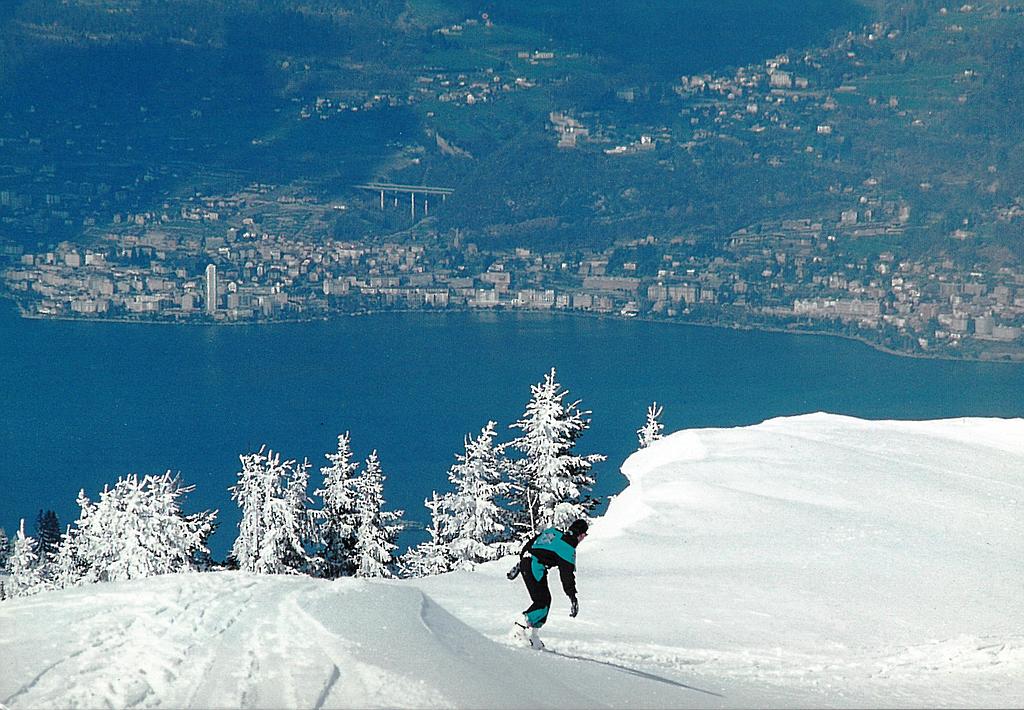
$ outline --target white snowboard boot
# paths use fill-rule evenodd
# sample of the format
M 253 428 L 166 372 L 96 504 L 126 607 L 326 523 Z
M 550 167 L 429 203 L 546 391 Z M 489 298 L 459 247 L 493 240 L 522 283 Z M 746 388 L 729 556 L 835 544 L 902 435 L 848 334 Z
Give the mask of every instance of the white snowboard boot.
M 529 640 L 531 647 L 535 650 L 542 650 L 546 647 L 543 642 L 539 636 L 538 629 L 530 626 L 530 636 Z

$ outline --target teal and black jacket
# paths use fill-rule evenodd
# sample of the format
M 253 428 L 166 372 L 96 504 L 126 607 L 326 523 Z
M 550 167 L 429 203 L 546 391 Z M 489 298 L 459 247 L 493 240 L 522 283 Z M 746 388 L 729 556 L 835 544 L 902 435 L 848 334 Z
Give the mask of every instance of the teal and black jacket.
M 528 571 L 525 563 L 521 565 L 524 574 L 529 571 L 537 582 L 543 579 L 548 569 L 557 567 L 564 592 L 570 599 L 574 599 L 577 593 L 575 579 L 576 548 L 578 541 L 576 537 L 552 527 L 541 531 L 524 545 L 520 554 L 521 561 L 526 562 L 528 558 L 532 558 Z

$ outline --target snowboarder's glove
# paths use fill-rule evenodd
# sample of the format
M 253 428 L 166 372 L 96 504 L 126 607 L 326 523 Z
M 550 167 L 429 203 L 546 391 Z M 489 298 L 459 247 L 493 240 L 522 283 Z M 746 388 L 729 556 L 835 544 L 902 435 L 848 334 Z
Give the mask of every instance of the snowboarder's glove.
M 520 565 L 518 561 L 513 568 L 511 568 L 506 575 L 508 580 L 513 580 L 517 578 L 520 572 Z
M 570 600 L 571 603 L 569 615 L 570 617 L 574 618 L 578 615 L 579 606 L 578 601 L 576 597 L 572 597 Z

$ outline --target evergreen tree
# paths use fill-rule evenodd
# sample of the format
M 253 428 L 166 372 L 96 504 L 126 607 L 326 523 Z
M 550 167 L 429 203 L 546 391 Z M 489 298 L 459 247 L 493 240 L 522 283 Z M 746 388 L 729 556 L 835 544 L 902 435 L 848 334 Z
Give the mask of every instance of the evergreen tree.
M 509 529 L 508 513 L 498 505 L 498 500 L 508 495 L 509 487 L 503 480 L 510 469 L 509 463 L 494 444 L 496 422 L 490 420 L 476 439 L 466 437 L 464 454 L 456 456 L 458 462 L 450 468 L 449 479 L 456 489 L 442 498 L 442 506 L 446 514 L 447 544 L 450 556 L 454 558 L 456 568 L 470 569 L 477 563 L 497 559 L 508 552 Z
M 348 432 L 338 436 L 338 447 L 336 452 L 325 456 L 331 464 L 321 469 L 324 479 L 324 486 L 313 493 L 323 501 L 321 522 L 322 552 L 322 565 L 321 572 L 327 579 L 353 575 L 356 570 L 355 559 L 356 532 L 358 524 L 357 503 L 357 480 L 354 475 L 359 465 L 352 461 L 353 456 Z
M 61 536 L 61 540 L 54 558 L 51 562 L 48 570 L 50 579 L 55 588 L 62 589 L 79 585 L 84 581 L 88 570 L 85 562 L 78 552 L 77 532 L 69 526 L 65 533 Z
M 284 496 L 284 518 L 282 523 L 288 534 L 285 563 L 291 569 L 309 574 L 314 574 L 318 566 L 318 560 L 310 553 L 321 541 L 317 524 L 321 512 L 309 508 L 313 501 L 307 496 L 310 464 L 307 459 L 300 464 L 291 463 Z
M 400 561 L 403 577 L 425 577 L 445 573 L 454 568 L 455 560 L 450 551 L 448 540 L 450 536 L 447 531 L 448 517 L 442 507 L 443 500 L 433 491 L 431 499 L 424 502 L 431 515 L 431 523 L 427 530 L 430 538 L 407 551 Z
M 60 526 L 55 512 L 51 510 L 44 511 L 40 510 L 38 514 L 35 526 L 36 538 L 38 548 L 36 552 L 42 565 L 52 560 L 56 552 L 61 538 Z
M 83 571 L 81 582 L 129 580 L 193 569 L 195 552 L 205 550 L 205 542 L 211 531 L 216 512 L 208 511 L 191 515 L 182 514 L 180 498 L 193 490 L 194 486 L 181 486 L 180 479 L 169 472 L 159 476 L 147 475 L 141 478 L 131 475 L 119 479 L 112 489 L 106 486 L 95 504 L 81 492 L 78 501 L 82 511 L 73 531 L 69 530 L 57 553 L 59 563 L 54 569 L 61 574 L 63 585 L 73 581 L 78 571 Z
M 644 425 L 637 432 L 639 443 L 639 448 L 646 448 L 656 441 L 662 438 L 662 432 L 664 425 L 659 421 L 663 408 L 658 406 L 656 401 L 648 407 L 646 421 Z
M 205 572 L 220 569 L 221 565 L 215 560 L 209 549 L 209 539 L 216 531 L 220 527 L 220 523 L 213 519 L 209 528 L 202 533 L 201 546 L 194 551 L 193 556 L 192 565 L 195 570 L 201 572 Z
M 0 574 L 4 573 L 7 569 L 8 562 L 11 552 L 11 543 L 4 529 L 0 526 Z
M 277 571 L 273 559 L 263 551 L 268 533 L 267 514 L 271 500 L 280 496 L 280 476 L 278 472 L 270 469 L 270 457 L 264 454 L 265 446 L 258 452 L 240 455 L 241 468 L 236 485 L 230 488 L 232 498 L 239 505 L 242 514 L 239 524 L 239 533 L 232 547 L 231 556 L 238 564 L 239 569 L 249 572 L 272 573 Z
M 395 540 L 400 529 L 399 521 L 403 511 L 384 511 L 383 484 L 385 480 L 375 449 L 367 459 L 363 473 L 357 478 L 358 504 L 355 555 L 356 568 L 355 577 L 393 577 Z
M 9 563 L 10 577 L 5 587 L 5 594 L 12 597 L 27 596 L 44 591 L 47 587 L 36 552 L 37 544 L 33 538 L 25 535 L 24 528 L 24 520 L 22 519 L 15 540 Z
M 510 426 L 522 430 L 523 434 L 509 444 L 523 454 L 517 463 L 512 482 L 512 495 L 519 508 L 516 526 L 524 537 L 550 526 L 566 526 L 595 506 L 598 502 L 584 495 L 595 483 L 590 471 L 593 463 L 604 460 L 604 455 L 595 454 L 580 456 L 571 452 L 581 434 L 589 427 L 588 411 L 579 411 L 579 400 L 567 405 L 562 402 L 568 394 L 555 379 L 556 373 L 553 367 L 541 383 L 531 386 L 532 396 L 521 419 Z
M 303 537 L 308 521 L 304 508 L 306 471 L 307 464 L 303 464 L 301 473 L 294 467 L 294 461 L 281 462 L 280 456 L 264 446 L 256 453 L 241 455 L 242 470 L 238 474 L 238 483 L 229 489 L 242 511 L 238 535 L 230 553 L 242 571 L 264 574 L 277 574 L 302 571 L 309 561 Z M 291 482 L 291 492 L 286 488 Z

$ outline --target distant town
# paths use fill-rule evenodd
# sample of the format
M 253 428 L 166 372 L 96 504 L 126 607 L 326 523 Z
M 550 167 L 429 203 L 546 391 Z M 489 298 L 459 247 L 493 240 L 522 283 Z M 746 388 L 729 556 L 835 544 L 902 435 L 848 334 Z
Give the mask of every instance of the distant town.
M 910 199 L 882 175 L 830 186 L 826 208 L 793 208 L 787 218 L 766 219 L 708 240 L 687 231 L 673 236 L 638 234 L 601 249 L 557 251 L 491 247 L 473 232 L 433 230 L 431 212 L 455 190 L 448 186 L 371 183 L 350 186 L 364 198 L 329 200 L 299 183 L 255 184 L 217 194 L 161 194 L 157 201 L 137 199 L 148 183 L 184 167 L 171 162 L 126 185 L 116 163 L 97 168 L 96 184 L 62 183 L 57 168 L 43 160 L 31 181 L 0 189 L 0 216 L 5 224 L 25 223 L 40 233 L 81 228 L 82 234 L 35 253 L 16 243 L 2 243 L 2 287 L 26 317 L 238 323 L 312 319 L 393 309 L 474 309 L 572 312 L 741 327 L 829 333 L 856 338 L 892 352 L 921 356 L 1024 360 L 1024 272 L 1013 259 L 996 268 L 969 267 L 952 258 L 911 258 L 872 244 L 877 239 L 893 240 L 923 226 Z M 614 161 L 671 150 L 697 153 L 711 144 L 740 145 L 750 160 L 768 165 L 841 163 L 846 131 L 858 122 L 839 110 L 847 102 L 913 130 L 931 115 L 900 96 L 846 80 L 864 52 L 901 36 L 901 29 L 879 23 L 824 50 L 738 68 L 732 76 L 684 76 L 671 89 L 687 124 L 685 132 L 658 125 L 609 126 L 599 113 L 551 109 L 546 126 L 552 151 L 592 151 Z M 545 67 L 580 58 L 542 49 L 521 49 L 514 54 L 519 70 L 503 76 L 490 69 L 476 73 L 420 72 L 408 92 L 367 92 L 317 97 L 296 107 L 298 122 L 412 105 L 472 107 L 544 84 Z M 333 228 L 340 215 L 361 210 L 405 211 L 408 229 L 342 240 Z M 957 34 L 967 22 L 1000 21 L 1021 11 L 1016 7 L 981 13 L 968 5 L 941 13 L 943 33 Z M 13 174 L 27 176 L 44 151 L 39 140 L 27 134 L 0 136 L 0 144 L 19 156 Z M 942 89 L 956 105 L 968 103 L 979 74 L 972 68 L 957 69 Z M 1011 201 L 987 209 L 980 222 L 1011 224 L 1024 217 L 1024 206 Z M 447 38 L 490 29 L 492 21 L 485 16 L 434 30 Z M 441 155 L 470 157 L 438 128 L 427 131 Z M 948 229 L 950 243 L 975 239 L 975 223 L 966 219 Z M 615 100 L 630 105 L 646 88 L 623 86 Z M 398 146 L 396 161 L 416 162 L 416 146 Z M 281 71 L 299 70 L 283 61 Z
M 448 243 L 435 238 L 364 242 L 327 240 L 319 242 L 296 238 L 295 233 L 327 219 L 339 206 L 302 198 L 271 185 L 257 185 L 230 197 L 196 196 L 159 212 L 130 215 L 127 228 L 109 233 L 101 243 L 87 249 L 68 242 L 42 254 L 23 253 L 3 272 L 4 284 L 25 316 L 226 323 L 326 318 L 332 315 L 396 309 L 485 309 L 574 312 L 739 326 L 834 332 L 900 352 L 929 355 L 1019 358 L 1022 330 L 1016 324 L 1024 315 L 1024 274 L 1007 269 L 997 274 L 961 273 L 950 263 L 929 264 L 897 260 L 889 253 L 854 260 L 837 253 L 836 240 L 862 228 L 859 212 L 826 224 L 806 218 L 754 225 L 732 234 L 722 254 L 696 257 L 687 238 L 661 239 L 650 237 L 617 243 L 603 252 L 533 253 L 526 249 L 481 253 L 475 243 Z M 460 263 L 468 254 L 480 268 Z M 889 227 L 899 229 L 898 213 Z

